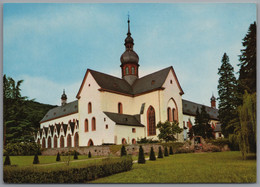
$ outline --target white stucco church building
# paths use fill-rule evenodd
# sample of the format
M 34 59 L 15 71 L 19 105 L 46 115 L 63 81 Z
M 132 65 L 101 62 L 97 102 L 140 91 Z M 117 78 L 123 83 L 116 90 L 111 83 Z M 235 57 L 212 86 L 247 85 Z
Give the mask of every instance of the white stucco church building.
M 134 49 L 134 41 L 131 36 L 130 27 L 130 22 L 128 19 L 128 30 L 124 45 L 125 45 L 125 52 L 120 56 L 121 63 L 122 77 L 118 78 L 107 74 L 89 69 L 86 72 L 78 92 L 76 96 L 77 100 L 67 103 L 67 97 L 64 91 L 61 97 L 61 106 L 50 109 L 40 122 L 40 129 L 36 135 L 36 142 L 40 144 L 44 148 L 56 148 L 86 146 L 108 144 L 135 144 L 137 140 L 145 137 L 156 139 L 159 132 L 155 125 L 160 121 L 162 122 L 175 120 L 179 122 L 180 127 L 184 129 L 182 133 L 177 135 L 178 141 L 183 141 L 187 139 L 187 133 L 189 129 L 194 123 L 196 109 L 202 105 L 181 99 L 184 94 L 173 67 L 168 67 L 140 78 L 139 75 L 139 58 Z M 206 111 L 210 114 L 212 127 L 216 131 L 215 135 L 217 139 L 221 135 L 220 124 L 218 124 L 218 112 L 216 105 L 215 97 L 212 95 L 210 107 L 206 107 Z

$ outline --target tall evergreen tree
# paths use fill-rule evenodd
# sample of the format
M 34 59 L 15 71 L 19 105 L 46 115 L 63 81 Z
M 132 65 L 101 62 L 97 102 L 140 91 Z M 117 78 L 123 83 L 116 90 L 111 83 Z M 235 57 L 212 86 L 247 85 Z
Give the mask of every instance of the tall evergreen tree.
M 248 32 L 244 38 L 242 44 L 244 48 L 244 49 L 241 50 L 241 54 L 239 57 L 240 62 L 239 67 L 240 65 L 238 84 L 239 82 L 239 88 L 241 95 L 243 95 L 245 90 L 250 94 L 256 92 L 256 42 L 256 22 L 254 22 L 254 23 L 250 25 Z
M 35 154 L 33 162 L 33 164 L 39 164 L 39 159 L 37 154 Z
M 206 109 L 204 105 L 202 105 L 200 113 L 198 107 L 196 111 L 195 121 L 195 125 L 193 126 L 192 126 L 191 130 L 194 134 L 196 136 L 202 136 L 204 138 L 212 138 L 213 136 L 213 130 L 210 125 L 209 123 L 210 121 L 210 117 L 208 113 L 207 114 Z
M 56 158 L 56 161 L 60 161 L 60 155 L 58 151 Z
M 169 156 L 168 149 L 166 146 L 164 149 L 164 155 L 165 157 Z
M 158 158 L 163 158 L 163 155 L 161 147 L 159 147 L 158 156 Z
M 225 137 L 228 137 L 228 133 L 229 134 L 233 133 L 234 129 L 234 127 L 228 125 L 235 117 L 236 115 L 236 108 L 238 100 L 237 97 L 237 83 L 236 79 L 234 75 L 234 69 L 230 63 L 229 62 L 229 58 L 228 56 L 225 52 L 222 58 L 222 64 L 221 66 L 218 70 L 218 74 L 220 77 L 218 83 L 218 91 L 219 99 L 218 97 L 219 102 L 218 106 L 219 110 L 219 118 L 221 125 L 222 132 Z

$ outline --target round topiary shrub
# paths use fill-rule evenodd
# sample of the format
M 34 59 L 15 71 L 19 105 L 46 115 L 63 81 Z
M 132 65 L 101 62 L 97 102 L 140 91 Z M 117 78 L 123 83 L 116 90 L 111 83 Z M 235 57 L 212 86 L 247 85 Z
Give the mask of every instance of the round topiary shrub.
M 155 154 L 153 148 L 154 147 L 151 147 L 149 160 L 154 161 L 156 160 Z
M 56 161 L 60 161 L 60 156 L 59 151 L 57 154 Z
M 145 159 L 144 152 L 142 146 L 140 146 L 139 150 L 138 163 L 141 164 L 145 164 Z
M 172 155 L 173 155 L 173 149 L 171 145 L 170 147 L 169 154 Z
M 121 157 L 124 156 L 128 155 L 127 154 L 124 144 L 121 148 Z
M 33 164 L 39 164 L 39 159 L 37 154 L 35 154 L 33 162 Z
M 7 155 L 4 162 L 4 165 L 11 165 L 11 163 L 9 155 Z
M 161 148 L 162 147 L 159 147 L 158 158 L 163 158 L 163 154 Z
M 169 156 L 168 149 L 166 146 L 164 149 L 164 156 Z
M 92 156 L 90 151 L 89 150 L 88 157 L 89 158 L 93 157 Z

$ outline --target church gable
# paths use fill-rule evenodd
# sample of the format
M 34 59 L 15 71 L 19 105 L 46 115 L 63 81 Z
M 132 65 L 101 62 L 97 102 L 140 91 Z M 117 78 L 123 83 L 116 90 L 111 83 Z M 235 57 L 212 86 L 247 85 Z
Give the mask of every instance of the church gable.
M 165 79 L 163 85 L 163 87 L 173 86 L 176 85 L 179 91 L 180 96 L 181 95 L 185 94 L 184 93 L 179 82 L 174 70 L 172 66 L 171 66 L 166 78 Z M 169 82 L 166 82 L 167 81 Z

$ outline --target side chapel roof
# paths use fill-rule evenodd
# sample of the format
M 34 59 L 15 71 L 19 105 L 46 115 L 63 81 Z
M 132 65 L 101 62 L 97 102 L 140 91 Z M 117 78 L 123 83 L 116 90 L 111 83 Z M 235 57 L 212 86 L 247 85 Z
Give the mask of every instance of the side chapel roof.
M 140 123 L 140 119 L 139 116 L 141 115 L 131 115 L 115 113 L 108 112 L 104 112 L 108 117 L 118 125 L 134 126 L 143 127 L 144 127 L 144 125 Z
M 200 104 L 189 101 L 182 99 L 182 103 L 183 113 L 184 114 L 195 116 L 196 115 L 196 111 L 198 107 L 199 108 L 199 112 L 202 106 L 202 104 Z M 211 107 L 205 106 L 206 110 L 206 111 L 210 116 L 211 120 L 212 119 L 218 120 L 218 109 Z
M 78 111 L 78 100 L 75 100 L 75 101 L 65 104 L 67 105 L 59 106 L 49 110 L 40 122 L 40 123 L 53 119 L 57 118 L 74 113 L 77 113 Z

